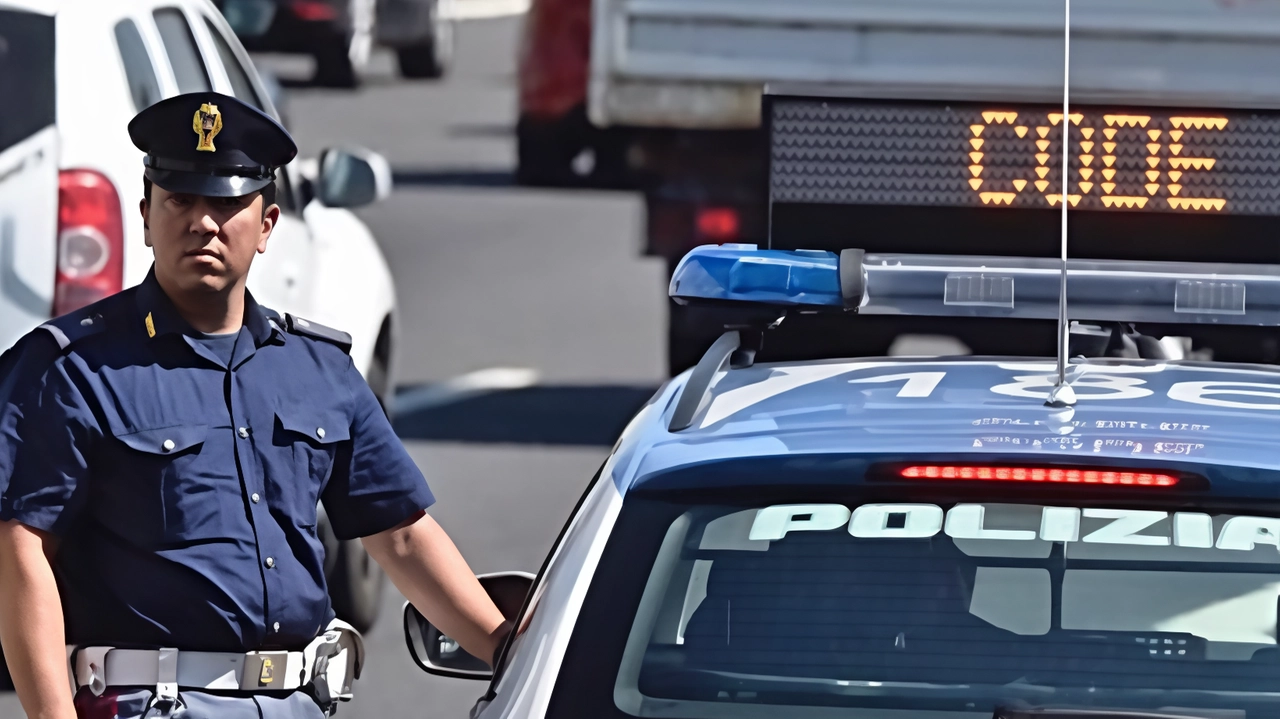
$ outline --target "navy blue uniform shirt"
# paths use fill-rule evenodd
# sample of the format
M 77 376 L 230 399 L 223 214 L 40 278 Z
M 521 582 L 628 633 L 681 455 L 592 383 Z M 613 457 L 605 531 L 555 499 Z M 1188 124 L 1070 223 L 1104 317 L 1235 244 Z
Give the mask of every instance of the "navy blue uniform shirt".
M 30 387 L 11 387 L 0 400 L 0 487 L 8 464 L 9 483 L 0 502 L 0 517 L 59 535 L 61 542 L 55 565 L 67 622 L 68 642 L 82 645 L 165 646 L 191 650 L 236 651 L 304 647 L 333 617 L 323 576 L 324 550 L 317 533 L 317 503 L 322 501 L 336 536 L 345 540 L 377 533 L 414 517 L 434 501 L 425 480 L 394 433 L 377 400 L 339 343 L 324 339 L 325 332 L 299 321 L 296 328 L 247 297 L 243 332 L 228 367 L 181 318 L 152 275 L 139 285 L 34 331 L 0 362 L 20 371 Z

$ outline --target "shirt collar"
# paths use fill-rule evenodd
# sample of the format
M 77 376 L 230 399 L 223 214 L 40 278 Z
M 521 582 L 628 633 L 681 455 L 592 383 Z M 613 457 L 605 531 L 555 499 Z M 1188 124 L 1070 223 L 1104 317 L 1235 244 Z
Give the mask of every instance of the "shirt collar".
M 196 332 L 180 314 L 157 280 L 153 264 L 146 277 L 139 286 L 136 295 L 139 321 L 149 338 L 154 338 L 173 333 L 191 335 Z M 246 289 L 243 324 L 259 347 L 278 335 L 282 337 L 283 333 L 278 322 L 273 321 L 267 310 L 261 307 Z

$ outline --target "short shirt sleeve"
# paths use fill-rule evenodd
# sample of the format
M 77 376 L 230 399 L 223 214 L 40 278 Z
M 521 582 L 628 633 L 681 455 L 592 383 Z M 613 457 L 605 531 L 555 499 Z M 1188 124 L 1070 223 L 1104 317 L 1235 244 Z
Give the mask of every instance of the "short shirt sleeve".
M 32 395 L 32 389 L 39 381 L 42 375 L 58 357 L 60 349 L 48 333 L 39 332 L 26 336 L 0 356 L 0 495 L 8 486 L 19 444 L 18 427 L 26 410 L 26 404 Z
M 96 417 L 73 378 L 74 366 L 64 357 L 54 362 L 34 382 L 29 394 L 11 411 L 13 416 L 12 440 L 9 452 L 12 465 L 7 489 L 0 500 L 0 519 L 17 521 L 34 528 L 62 535 L 83 508 L 88 491 L 89 459 L 92 447 L 102 436 Z
M 339 451 L 332 474 L 322 496 L 324 507 L 336 536 L 341 539 L 351 539 L 373 535 L 396 526 L 433 504 L 434 498 L 424 477 L 396 434 L 372 391 L 352 363 L 345 375 L 353 397 L 354 409 L 349 442 Z

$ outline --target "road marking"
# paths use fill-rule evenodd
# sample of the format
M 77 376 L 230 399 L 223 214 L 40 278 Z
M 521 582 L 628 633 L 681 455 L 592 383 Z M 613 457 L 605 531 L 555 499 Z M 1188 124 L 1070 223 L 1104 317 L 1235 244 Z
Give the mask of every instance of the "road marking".
M 455 20 L 464 20 L 494 18 L 524 14 L 529 8 L 532 0 L 443 0 L 440 10 L 442 17 Z
M 461 401 L 476 396 L 498 391 L 528 388 L 537 384 L 540 378 L 538 371 L 528 368 L 510 368 L 497 367 L 479 370 L 443 381 L 416 388 L 397 394 L 394 400 L 394 412 L 408 414 Z

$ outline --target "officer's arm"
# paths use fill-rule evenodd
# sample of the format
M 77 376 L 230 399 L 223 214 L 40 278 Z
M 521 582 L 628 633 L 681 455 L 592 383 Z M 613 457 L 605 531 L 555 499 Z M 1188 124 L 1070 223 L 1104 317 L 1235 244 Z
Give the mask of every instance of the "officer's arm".
M 0 642 L 17 692 L 24 710 L 30 719 L 72 719 L 76 716 L 69 687 L 63 618 L 60 598 L 51 563 L 58 542 L 53 535 L 11 520 L 0 522 Z
M 491 661 L 509 630 L 509 625 L 480 584 L 452 541 L 435 520 L 424 511 L 417 516 L 394 528 L 363 538 L 363 544 L 370 555 L 386 572 L 396 586 L 417 609 L 446 635 L 457 640 L 464 649 L 474 656 Z
M 433 623 L 475 656 L 490 662 L 506 631 L 503 616 L 480 585 L 449 537 L 425 511 L 435 501 L 427 482 L 391 426 L 378 401 L 349 359 L 345 376 L 353 404 L 350 442 L 341 449 L 322 498 L 334 534 L 341 539 L 360 537 L 372 558 L 379 563 L 406 597 Z
M 12 463 L 7 486 L 0 501 L 0 641 L 22 705 L 29 717 L 75 717 L 67 671 L 66 636 L 59 592 L 52 567 L 58 541 L 85 503 L 89 457 L 93 441 L 101 434 L 85 400 L 60 361 L 27 378 L 32 390 L 20 403 L 19 419 L 2 427 Z

